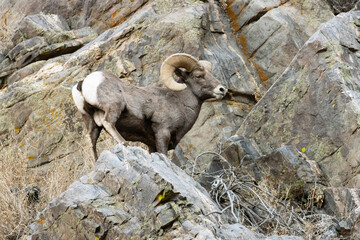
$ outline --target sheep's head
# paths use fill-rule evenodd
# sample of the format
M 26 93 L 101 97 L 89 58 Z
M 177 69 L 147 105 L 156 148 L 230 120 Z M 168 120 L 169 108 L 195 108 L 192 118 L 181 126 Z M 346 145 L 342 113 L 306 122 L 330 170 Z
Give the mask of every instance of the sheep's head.
M 214 77 L 211 73 L 211 63 L 207 61 L 199 61 L 192 56 L 184 53 L 174 54 L 168 57 L 163 63 L 161 67 L 160 74 L 160 79 L 165 86 L 174 91 L 182 91 L 189 85 L 196 96 L 203 100 L 207 99 L 212 98 L 222 99 L 225 95 L 227 91 L 225 87 L 221 84 L 219 80 Z M 173 75 L 174 73 L 180 77 L 185 83 L 179 83 L 174 80 Z

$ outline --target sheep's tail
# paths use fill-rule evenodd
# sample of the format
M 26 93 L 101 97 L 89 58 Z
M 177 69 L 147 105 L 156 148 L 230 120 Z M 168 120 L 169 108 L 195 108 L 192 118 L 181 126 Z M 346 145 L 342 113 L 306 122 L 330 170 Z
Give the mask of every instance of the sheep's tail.
M 76 106 L 81 113 L 84 114 L 88 114 L 86 110 L 85 109 L 85 103 L 86 103 L 84 98 L 82 94 L 82 85 L 83 81 L 81 81 L 75 85 L 72 89 L 72 96 Z
M 79 81 L 81 82 L 78 82 L 76 86 L 77 86 L 77 90 L 80 92 L 82 92 L 82 89 L 83 81 Z

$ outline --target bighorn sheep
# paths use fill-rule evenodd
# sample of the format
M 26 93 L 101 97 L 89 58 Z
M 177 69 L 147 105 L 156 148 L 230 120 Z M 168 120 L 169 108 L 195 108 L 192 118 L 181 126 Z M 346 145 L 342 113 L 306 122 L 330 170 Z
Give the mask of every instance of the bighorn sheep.
M 148 146 L 151 153 L 156 151 L 166 154 L 169 149 L 174 149 L 181 139 L 190 129 L 197 119 L 202 103 L 207 99 L 211 98 L 222 99 L 228 90 L 211 74 L 211 63 L 207 61 L 200 61 L 188 54 L 178 53 L 170 56 L 163 62 L 160 72 L 160 79 L 167 88 L 161 87 L 138 87 L 121 80 L 112 74 L 104 71 L 99 71 L 89 74 L 85 79 L 74 86 L 72 92 L 74 101 L 85 122 L 92 145 L 93 155 L 97 160 L 96 142 L 103 127 L 116 141 L 124 143 L 125 140 L 142 142 Z M 180 80 L 175 81 L 173 74 L 177 75 Z

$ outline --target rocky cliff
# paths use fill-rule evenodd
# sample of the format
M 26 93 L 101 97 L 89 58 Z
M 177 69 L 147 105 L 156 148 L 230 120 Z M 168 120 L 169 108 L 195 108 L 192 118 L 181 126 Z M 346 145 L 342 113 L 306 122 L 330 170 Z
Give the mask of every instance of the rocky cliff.
M 7 177 L 23 168 L 22 174 L 28 176 L 46 192 L 50 192 L 49 172 L 64 173 L 63 187 L 54 192 L 61 192 L 75 179 L 92 168 L 85 128 L 71 98 L 71 87 L 92 71 L 107 70 L 135 85 L 145 86 L 160 85 L 158 79 L 161 62 L 172 53 L 185 52 L 213 63 L 213 74 L 232 92 L 226 100 L 206 102 L 195 125 L 169 156 L 178 165 L 187 171 L 196 169 L 195 179 L 209 189 L 218 169 L 229 168 L 220 155 L 258 184 L 267 180 L 273 189 L 284 182 L 288 187 L 302 185 L 306 200 L 314 185 L 320 185 L 324 203 L 319 206 L 321 213 L 337 217 L 336 225 L 330 225 L 326 234 L 332 234 L 331 226 L 336 226 L 335 235 L 360 234 L 355 225 L 359 222 L 360 154 L 358 147 L 359 139 L 359 39 L 360 13 L 356 7 L 356 1 L 312 0 L 233 0 L 229 1 L 161 0 L 148 1 L 142 0 L 120 1 L 74 0 L 63 2 L 48 0 L 2 0 L 0 4 L 0 144 L 4 185 L 7 189 L 24 187 L 25 183 L 17 183 L 20 177 Z M 227 234 L 250 239 L 256 236 L 246 230 L 242 234 L 233 229 L 245 229 L 241 226 L 222 224 L 228 220 L 205 215 L 217 207 L 201 187 L 188 180 L 190 190 L 203 192 L 204 198 L 193 199 L 193 193 L 176 188 L 175 198 L 158 205 L 156 198 L 164 193 L 161 182 L 166 180 L 173 188 L 175 183 L 167 179 L 149 165 L 149 161 L 158 167 L 165 162 L 167 167 L 177 170 L 170 174 L 180 181 L 189 177 L 162 157 L 148 156 L 141 150 L 131 149 L 131 160 L 123 159 L 117 151 L 105 154 L 92 173 L 71 185 L 66 191 L 48 205 L 41 215 L 47 217 L 36 221 L 45 222 L 33 228 L 33 236 L 54 238 L 65 234 L 49 226 L 59 226 L 69 218 L 74 219 L 69 229 L 84 225 L 79 234 L 85 238 L 111 239 L 114 234 L 130 237 L 141 228 L 143 236 L 158 237 L 161 231 L 170 239 L 179 231 L 189 238 L 226 238 Z M 129 188 L 137 176 L 152 178 L 154 191 L 147 197 L 136 187 L 130 188 L 141 200 L 137 203 L 118 192 L 122 184 Z M 125 162 L 141 166 L 134 173 L 134 179 L 116 179 L 108 187 L 103 180 L 124 171 Z M 115 144 L 105 132 L 98 147 L 101 152 Z M 81 197 L 70 193 L 87 189 L 89 193 Z M 0 233 L 12 235 L 5 224 Z M 137 209 L 149 206 L 148 212 L 136 213 Z M 102 206 L 104 210 L 97 215 L 92 210 Z M 105 171 L 106 163 L 111 165 L 113 170 Z M 116 193 L 112 186 L 116 181 L 119 186 Z M 191 206 L 185 205 L 184 201 L 191 199 Z M 343 220 L 351 230 L 339 223 Z M 209 198 L 206 206 L 200 202 Z M 221 155 L 207 154 L 203 152 L 214 152 Z M 119 200 L 123 205 L 111 204 Z
M 204 189 L 188 175 L 162 155 L 156 154 L 149 155 L 147 151 L 137 147 L 126 148 L 122 145 L 117 145 L 113 150 L 103 152 L 96 164 L 95 170 L 74 183 L 64 192 L 50 203 L 44 211 L 40 213 L 36 222 L 30 226 L 32 234 L 26 239 L 181 239 L 268 239 L 263 235 L 253 233 L 240 224 L 229 224 L 216 213 L 221 211 Z M 303 239 L 299 237 L 284 236 L 280 237 L 274 236 L 270 239 Z

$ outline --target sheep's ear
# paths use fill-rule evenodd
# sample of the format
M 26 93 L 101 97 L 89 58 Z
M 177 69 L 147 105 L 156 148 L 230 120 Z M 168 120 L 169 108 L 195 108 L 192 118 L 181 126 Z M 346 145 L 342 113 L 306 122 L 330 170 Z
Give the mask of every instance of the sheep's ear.
M 200 60 L 199 62 L 207 71 L 211 73 L 212 71 L 212 66 L 211 62 L 210 62 L 206 60 Z
M 180 68 L 177 68 L 174 72 L 177 77 L 181 79 L 182 82 L 183 80 L 183 82 L 187 79 L 188 75 L 188 73 L 186 72 L 187 71 Z

